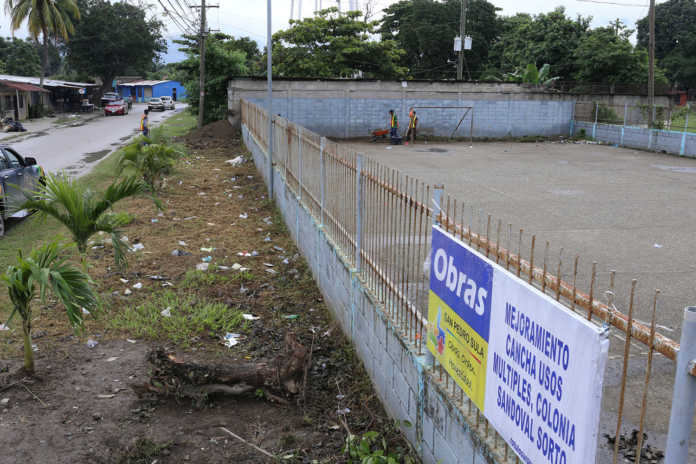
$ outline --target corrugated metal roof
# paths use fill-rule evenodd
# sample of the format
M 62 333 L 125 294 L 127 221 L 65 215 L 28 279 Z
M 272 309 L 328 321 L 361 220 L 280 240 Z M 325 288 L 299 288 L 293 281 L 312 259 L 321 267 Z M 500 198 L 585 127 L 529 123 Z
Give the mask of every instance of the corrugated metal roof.
M 123 87 L 130 86 L 153 86 L 164 83 L 171 82 L 173 82 L 170 80 L 143 80 L 139 81 L 131 82 L 120 84 L 118 85 Z
M 24 91 L 35 92 L 44 92 L 49 93 L 49 91 L 40 87 L 30 84 L 0 80 L 0 84 L 20 90 Z
M 98 84 L 65 81 L 48 79 L 44 79 L 44 86 L 49 87 L 64 87 L 73 88 L 94 87 Z M 38 86 L 40 85 L 40 78 L 36 77 L 22 76 L 6 75 L 0 74 L 0 80 L 11 82 L 30 84 Z

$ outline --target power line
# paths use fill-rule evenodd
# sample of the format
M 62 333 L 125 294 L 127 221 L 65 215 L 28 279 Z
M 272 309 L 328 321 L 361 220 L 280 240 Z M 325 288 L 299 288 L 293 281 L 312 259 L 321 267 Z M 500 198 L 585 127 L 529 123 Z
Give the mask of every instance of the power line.
M 649 7 L 649 4 L 642 4 L 626 3 L 616 2 L 601 0 L 576 0 L 579 2 L 592 3 L 599 4 L 603 4 L 619 6 L 636 7 Z

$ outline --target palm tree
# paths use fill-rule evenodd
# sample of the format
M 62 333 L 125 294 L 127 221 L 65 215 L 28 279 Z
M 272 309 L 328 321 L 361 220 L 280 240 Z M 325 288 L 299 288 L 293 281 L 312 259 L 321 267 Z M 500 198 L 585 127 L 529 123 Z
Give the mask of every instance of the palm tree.
M 26 194 L 27 199 L 19 209 L 35 210 L 44 216 L 52 216 L 69 229 L 81 255 L 83 264 L 86 268 L 86 257 L 87 243 L 90 237 L 99 231 L 111 234 L 116 264 L 125 265 L 124 245 L 121 240 L 119 226 L 123 225 L 123 218 L 110 211 L 114 204 L 123 199 L 144 192 L 144 186 L 141 181 L 133 177 L 128 177 L 112 183 L 103 193 L 99 194 L 70 178 L 51 174 L 47 174 L 44 182 L 37 191 Z
M 118 172 L 126 173 L 128 175 L 136 175 L 141 176 L 147 187 L 154 195 L 157 191 L 161 183 L 162 176 L 171 172 L 175 160 L 181 156 L 181 152 L 174 148 L 165 144 L 154 143 L 148 138 L 140 138 L 125 148 L 119 158 L 117 166 Z
M 61 256 L 62 247 L 55 241 L 32 250 L 28 257 L 24 257 L 20 249 L 16 264 L 8 266 L 7 270 L 0 278 L 6 283 L 13 306 L 8 322 L 17 314 L 21 316 L 24 342 L 24 369 L 30 374 L 34 374 L 34 362 L 31 338 L 32 319 L 31 302 L 38 295 L 44 302 L 50 290 L 64 305 L 69 321 L 73 327 L 81 327 L 83 320 L 82 309 L 89 311 L 97 307 L 97 298 L 88 275 L 68 263 Z
M 48 63 L 48 45 L 49 37 L 60 38 L 66 41 L 74 31 L 73 20 L 79 20 L 80 16 L 79 9 L 75 0 L 5 0 L 5 11 L 10 17 L 11 32 L 17 31 L 26 20 L 30 36 L 38 42 L 40 34 L 42 36 L 43 44 L 42 75 L 40 81 L 40 86 L 43 87 Z

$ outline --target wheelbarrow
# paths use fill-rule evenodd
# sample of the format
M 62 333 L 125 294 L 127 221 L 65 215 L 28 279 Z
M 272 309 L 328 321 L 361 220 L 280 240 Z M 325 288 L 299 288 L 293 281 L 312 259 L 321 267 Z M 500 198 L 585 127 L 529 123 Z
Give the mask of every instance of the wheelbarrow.
M 389 133 L 389 129 L 383 129 L 385 130 L 377 129 L 379 130 L 374 130 L 371 132 L 372 138 L 371 142 L 377 142 L 379 138 L 385 139 L 386 137 Z

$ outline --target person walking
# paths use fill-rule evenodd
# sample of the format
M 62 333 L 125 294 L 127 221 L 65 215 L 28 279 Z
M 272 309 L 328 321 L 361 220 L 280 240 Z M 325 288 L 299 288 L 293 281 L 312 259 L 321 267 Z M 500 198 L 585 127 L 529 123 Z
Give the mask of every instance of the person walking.
M 411 108 L 409 115 L 409 123 L 408 130 L 406 136 L 408 140 L 410 136 L 410 141 L 413 145 L 415 142 L 418 120 L 415 109 Z M 408 144 L 408 141 L 405 143 Z
M 390 120 L 390 137 L 393 138 L 397 138 L 398 136 L 398 118 L 394 111 L 395 110 L 389 110 Z
M 141 131 L 143 136 L 148 137 L 149 135 L 149 119 L 148 115 L 149 113 L 149 109 L 145 109 L 144 112 L 143 116 L 141 118 L 140 127 L 140 131 Z

